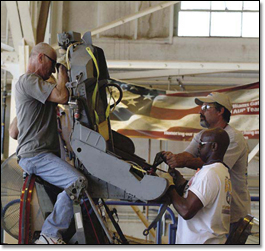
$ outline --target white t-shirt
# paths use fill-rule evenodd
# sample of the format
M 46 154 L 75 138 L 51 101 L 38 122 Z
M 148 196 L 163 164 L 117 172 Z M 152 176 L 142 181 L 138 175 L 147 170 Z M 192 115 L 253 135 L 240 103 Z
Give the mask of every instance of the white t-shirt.
M 195 216 L 188 220 L 184 220 L 179 214 L 178 219 L 178 224 L 176 238 L 176 244 L 224 244 L 226 240 L 226 236 L 229 232 L 230 220 L 230 204 L 232 186 L 231 185 L 230 176 L 227 167 L 220 162 L 203 166 L 201 170 L 195 174 L 189 182 L 188 182 L 184 196 L 186 198 L 189 191 L 193 192 L 200 200 L 203 204 L 203 208 L 199 210 Z
M 233 193 L 232 192 L 231 211 L 231 223 L 236 222 L 241 218 L 251 213 L 251 203 L 249 191 L 247 185 L 247 177 L 248 155 L 248 147 L 242 133 L 229 125 L 227 125 L 224 130 L 228 133 L 230 139 L 230 143 L 224 157 L 224 163 L 229 167 L 229 171 L 231 178 Z M 193 139 L 185 151 L 191 153 L 194 157 L 198 157 L 198 148 L 201 136 L 204 131 L 204 130 L 195 135 Z

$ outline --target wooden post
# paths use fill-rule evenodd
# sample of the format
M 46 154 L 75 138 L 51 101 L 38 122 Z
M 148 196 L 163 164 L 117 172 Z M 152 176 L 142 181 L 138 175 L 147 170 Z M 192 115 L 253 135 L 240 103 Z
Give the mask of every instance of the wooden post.
M 52 1 L 51 10 L 51 24 L 52 22 L 51 30 L 51 40 L 50 45 L 51 43 L 52 47 L 57 47 L 58 43 L 57 38 L 57 34 L 63 32 L 63 1 Z
M 39 18 L 37 27 L 36 44 L 37 44 L 44 41 L 45 34 L 47 23 L 49 11 L 50 1 L 41 1 L 41 4 Z

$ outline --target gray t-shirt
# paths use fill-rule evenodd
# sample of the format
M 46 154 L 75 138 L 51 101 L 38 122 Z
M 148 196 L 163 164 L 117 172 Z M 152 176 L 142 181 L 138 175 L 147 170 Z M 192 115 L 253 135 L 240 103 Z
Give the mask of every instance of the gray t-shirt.
M 47 101 L 47 99 L 56 85 L 45 81 L 39 76 L 35 74 L 30 74 L 26 73 L 20 77 L 15 87 L 15 91 L 16 111 L 18 123 L 18 128 L 19 132 L 18 139 L 17 155 L 23 158 L 33 157 L 41 153 L 53 153 L 60 157 L 60 148 L 57 127 L 57 118 L 56 109 L 57 103 Z
M 247 177 L 248 155 L 248 147 L 242 133 L 229 125 L 227 125 L 224 130 L 228 133 L 230 139 L 230 143 L 224 157 L 224 163 L 229 167 L 229 171 L 231 179 L 232 187 L 231 215 L 230 223 L 237 222 L 241 218 L 245 216 L 250 213 L 251 209 L 251 203 L 250 196 L 247 185 Z M 202 133 L 205 131 L 203 130 L 195 135 L 188 147 L 184 151 L 191 154 L 195 157 L 198 157 L 198 147 Z

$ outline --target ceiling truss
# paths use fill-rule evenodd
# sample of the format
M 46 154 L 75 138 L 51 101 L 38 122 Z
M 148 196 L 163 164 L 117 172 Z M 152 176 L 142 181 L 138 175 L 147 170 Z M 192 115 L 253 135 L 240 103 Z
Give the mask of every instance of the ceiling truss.
M 215 85 L 241 84 L 247 82 L 254 82 L 259 81 L 259 63 L 222 62 L 224 63 L 210 62 L 154 61 L 111 60 L 107 60 L 108 67 L 112 78 L 133 82 L 137 84 L 168 85 L 179 85 L 180 80 L 185 85 Z M 48 18 L 49 9 L 52 5 L 51 17 L 51 21 L 56 23 L 52 28 L 51 41 L 56 41 L 56 34 L 62 32 L 63 5 L 63 1 L 57 1 L 51 5 L 49 0 L 40 2 L 32 1 L 29 6 L 28 2 L 18 1 L 6 1 L 8 16 L 14 44 L 14 49 L 6 44 L 1 43 L 1 50 L 12 52 L 14 50 L 19 56 L 19 46 L 24 44 L 29 46 L 29 50 L 37 43 L 43 41 Z M 123 17 L 103 25 L 91 30 L 92 35 L 97 35 L 104 31 L 108 30 L 131 21 L 135 21 L 139 18 L 165 8 L 170 8 L 170 13 L 169 20 L 172 22 L 173 5 L 181 1 L 166 1 L 129 15 Z M 3 65 L 1 59 L 1 69 L 8 70 L 7 64 Z M 173 30 L 169 29 L 170 36 L 173 36 Z M 9 67 L 13 67 L 14 64 L 8 63 Z M 219 74 L 217 78 L 216 74 Z

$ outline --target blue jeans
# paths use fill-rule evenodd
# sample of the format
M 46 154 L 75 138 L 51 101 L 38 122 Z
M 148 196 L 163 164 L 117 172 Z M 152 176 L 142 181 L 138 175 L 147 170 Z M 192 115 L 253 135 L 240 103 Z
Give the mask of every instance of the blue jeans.
M 80 177 L 84 177 L 84 175 L 65 161 L 55 155 L 51 153 L 43 153 L 31 158 L 21 158 L 19 164 L 26 173 L 30 174 L 34 174 L 40 177 L 44 180 L 60 188 L 65 189 L 73 183 Z M 46 235 L 50 237 L 62 237 L 62 233 L 67 230 L 70 224 L 73 214 L 73 203 L 65 191 L 62 191 L 58 196 L 52 212 L 46 219 L 43 225 L 41 233 Z

